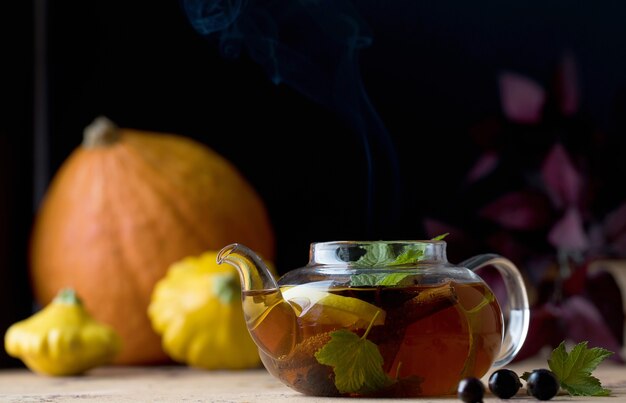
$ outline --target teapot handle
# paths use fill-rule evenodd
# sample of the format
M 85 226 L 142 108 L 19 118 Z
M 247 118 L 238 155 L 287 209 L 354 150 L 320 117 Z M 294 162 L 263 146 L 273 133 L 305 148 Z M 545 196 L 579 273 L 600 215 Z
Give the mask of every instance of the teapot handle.
M 493 365 L 493 367 L 501 367 L 511 362 L 520 350 L 526 338 L 528 332 L 530 315 L 528 298 L 524 281 L 517 267 L 509 260 L 497 254 L 481 254 L 468 259 L 461 263 L 460 265 L 474 271 L 487 266 L 492 266 L 496 268 L 503 279 L 508 296 L 508 301 L 504 315 L 506 319 L 505 332 L 503 338 L 503 344 L 499 355 Z

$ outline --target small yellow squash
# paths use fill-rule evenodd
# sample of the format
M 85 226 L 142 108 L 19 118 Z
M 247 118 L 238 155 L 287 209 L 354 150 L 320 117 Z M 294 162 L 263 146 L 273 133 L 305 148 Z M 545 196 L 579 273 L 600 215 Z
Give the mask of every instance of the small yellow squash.
M 84 308 L 80 300 L 73 289 L 65 289 L 60 291 L 54 300 L 41 310 L 25 320 L 13 324 L 7 331 L 5 335 L 5 348 L 8 354 L 22 360 L 32 371 L 47 375 L 62 376 L 79 374 L 93 368 L 110 362 L 121 348 L 121 340 L 113 329 L 94 320 Z
M 162 278 L 171 264 L 187 256 L 198 255 L 208 249 L 217 249 L 233 242 L 241 242 L 268 258 L 273 259 L 274 238 L 270 220 L 262 199 L 232 163 L 205 145 L 184 136 L 119 127 L 101 116 L 86 128 L 83 144 L 75 149 L 58 170 L 48 189 L 35 218 L 30 243 L 30 272 L 35 300 L 43 306 L 49 304 L 61 287 L 71 287 L 76 290 L 95 319 L 113 327 L 123 340 L 123 348 L 115 358 L 115 364 L 148 365 L 169 362 L 161 347 L 161 339 L 153 332 L 146 312 L 155 283 Z
M 217 252 L 210 251 L 198 256 L 188 257 L 171 265 L 165 277 L 158 282 L 154 288 L 148 310 L 148 314 L 155 332 L 162 336 L 162 348 L 174 360 L 195 367 L 206 369 L 242 369 L 260 366 L 258 351 L 247 330 L 241 304 L 241 295 L 239 278 L 235 269 L 228 265 L 217 265 L 216 260 Z

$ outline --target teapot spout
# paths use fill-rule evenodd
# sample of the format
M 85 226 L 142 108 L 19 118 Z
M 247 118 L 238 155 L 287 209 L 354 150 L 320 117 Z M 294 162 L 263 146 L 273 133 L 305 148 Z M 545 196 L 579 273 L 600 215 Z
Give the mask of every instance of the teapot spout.
M 246 320 L 246 324 L 252 338 L 261 352 L 275 359 L 288 354 L 292 351 L 298 339 L 297 315 L 291 305 L 285 300 L 275 279 L 268 267 L 256 253 L 244 245 L 235 243 L 222 248 L 219 252 L 217 258 L 217 264 L 226 263 L 236 268 L 241 279 L 243 312 Z
M 253 251 L 242 244 L 234 243 L 223 248 L 218 252 L 217 259 L 218 264 L 226 263 L 234 267 L 238 270 L 241 281 L 242 292 L 270 290 L 278 290 L 278 286 L 274 278 L 269 269 L 262 259 Z

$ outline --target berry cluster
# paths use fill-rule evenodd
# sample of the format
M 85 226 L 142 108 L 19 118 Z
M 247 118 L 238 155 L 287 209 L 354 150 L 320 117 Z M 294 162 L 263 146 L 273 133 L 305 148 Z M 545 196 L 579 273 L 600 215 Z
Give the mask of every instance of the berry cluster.
M 557 394 L 560 388 L 560 384 L 555 374 L 549 370 L 545 369 L 538 369 L 531 372 L 526 381 L 527 393 L 539 400 L 550 400 Z M 522 386 L 519 376 L 515 372 L 508 369 L 501 369 L 496 371 L 489 377 L 488 386 L 490 391 L 496 396 L 501 399 L 509 399 L 516 395 L 518 391 Z M 458 386 L 458 395 L 459 399 L 466 403 L 482 403 L 485 391 L 485 387 L 479 378 L 472 377 L 461 380 Z

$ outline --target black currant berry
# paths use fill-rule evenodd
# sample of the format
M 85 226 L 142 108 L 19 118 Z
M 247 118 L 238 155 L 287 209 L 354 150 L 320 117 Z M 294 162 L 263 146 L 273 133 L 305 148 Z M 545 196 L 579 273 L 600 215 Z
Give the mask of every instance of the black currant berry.
M 549 370 L 545 369 L 539 369 L 533 371 L 529 376 L 527 380 L 527 388 L 528 394 L 540 400 L 550 400 L 557 394 L 560 388 L 560 384 L 555 374 Z
M 492 373 L 492 374 L 489 378 L 488 385 L 489 389 L 493 394 L 501 399 L 509 399 L 515 395 L 521 387 L 522 385 L 517 374 L 513 371 L 508 369 L 501 369 Z
M 458 388 L 458 395 L 459 399 L 466 403 L 482 403 L 485 389 L 483 384 L 478 378 L 472 377 L 462 379 L 459 383 Z

